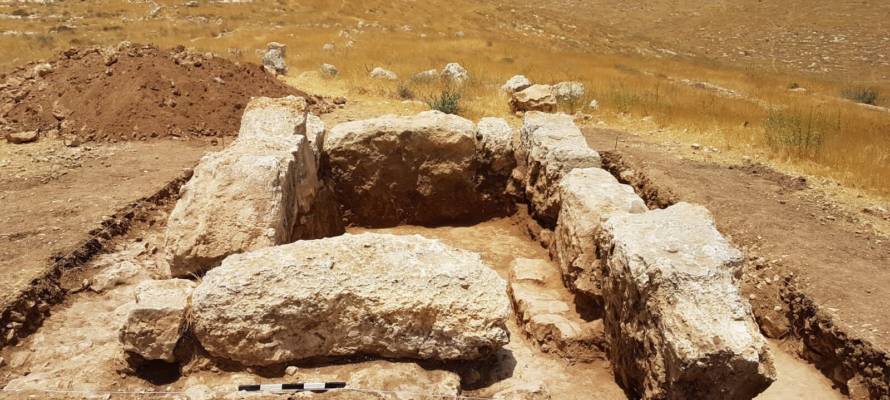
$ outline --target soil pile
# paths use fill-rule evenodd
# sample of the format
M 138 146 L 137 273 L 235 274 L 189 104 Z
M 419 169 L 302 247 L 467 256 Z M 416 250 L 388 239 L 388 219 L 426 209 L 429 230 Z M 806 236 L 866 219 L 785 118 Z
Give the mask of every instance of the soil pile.
M 82 141 L 106 141 L 129 140 L 171 136 L 216 136 L 237 134 L 243 109 L 250 97 L 261 96 L 278 97 L 292 95 L 305 97 L 316 113 L 327 111 L 324 101 L 287 86 L 264 72 L 260 66 L 253 64 L 240 65 L 211 54 L 195 53 L 179 47 L 165 51 L 150 45 L 136 45 L 125 42 L 109 48 L 94 47 L 68 50 L 46 63 L 34 63 L 23 66 L 0 78 L 0 124 L 6 132 L 38 130 L 44 135 L 59 134 L 78 137 Z

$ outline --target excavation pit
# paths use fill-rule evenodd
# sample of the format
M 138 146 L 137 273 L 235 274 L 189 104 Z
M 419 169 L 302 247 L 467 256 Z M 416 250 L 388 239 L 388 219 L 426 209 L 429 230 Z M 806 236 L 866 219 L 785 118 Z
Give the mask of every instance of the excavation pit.
M 139 273 L 116 280 L 117 285 L 73 294 L 35 335 L 3 353 L 15 375 L 2 384 L 16 390 L 117 388 L 122 391 L 157 389 L 161 381 L 147 378 L 171 371 L 170 364 L 129 363 L 118 330 L 140 306 L 138 289 L 143 282 L 179 276 L 197 280 L 188 313 L 172 324 L 183 327 L 179 345 L 194 340 L 194 349 L 173 352 L 179 374 L 166 377 L 164 391 L 204 391 L 231 396 L 236 384 L 293 381 L 344 380 L 357 389 L 377 390 L 376 398 L 398 398 L 379 391 L 396 390 L 434 395 L 508 396 L 508 392 L 555 399 L 609 399 L 627 397 L 672 397 L 684 392 L 672 386 L 675 371 L 613 371 L 617 339 L 606 318 L 609 301 L 620 299 L 602 276 L 620 243 L 599 243 L 602 227 L 616 215 L 649 214 L 630 189 L 600 172 L 602 187 L 586 184 L 559 186 L 570 173 L 587 180 L 598 172 L 599 156 L 590 149 L 579 149 L 578 132 L 568 116 L 530 113 L 518 135 L 497 120 L 477 125 L 458 117 L 431 112 L 409 117 L 387 117 L 342 125 L 311 139 L 322 146 L 309 145 L 304 106 L 265 99 L 247 106 L 244 120 L 266 114 L 261 124 L 242 124 L 242 135 L 228 150 L 205 157 L 195 173 L 165 226 L 156 226 L 83 269 L 88 279 L 128 261 L 139 266 Z M 388 240 L 409 240 L 416 234 L 432 246 L 407 256 L 397 251 L 342 271 L 321 253 L 342 257 Z M 747 398 L 764 389 L 775 373 L 772 359 L 758 359 L 764 368 L 747 373 L 763 377 L 753 384 L 740 379 L 701 379 L 712 394 L 722 392 L 730 398 Z M 450 340 L 480 327 L 506 330 L 466 352 L 446 352 Z M 573 213 L 581 219 L 565 218 L 568 193 L 599 187 L 592 197 L 576 196 L 584 207 L 606 205 L 599 214 Z M 411 302 L 437 302 L 441 293 L 456 293 L 447 307 L 420 314 L 392 312 Z M 453 252 L 475 255 L 480 265 L 466 270 L 451 261 L 416 256 Z M 379 264 L 396 272 L 356 278 L 356 289 L 347 289 L 358 268 Z M 384 339 L 395 333 L 430 339 L 406 350 Z M 302 263 L 320 269 L 293 282 L 284 270 Z M 331 315 L 367 315 L 358 324 L 324 325 Z M 759 337 L 749 311 L 742 306 L 733 317 Z M 407 278 L 424 277 L 424 286 L 399 285 L 399 267 Z M 223 333 L 209 323 L 238 324 L 244 329 Z M 766 392 L 798 393 L 780 380 Z M 477 310 L 478 320 L 465 313 L 475 302 L 497 306 Z M 663 350 L 641 350 L 640 357 L 663 360 Z M 321 254 L 298 262 L 287 257 L 304 256 L 317 243 Z M 359 392 L 331 393 L 332 398 L 363 398 Z M 767 344 L 761 337 L 751 345 L 768 354 Z M 679 246 L 665 250 L 671 254 L 696 253 Z M 645 325 L 645 335 L 659 335 L 658 326 Z M 706 354 L 714 348 L 694 342 L 696 350 Z M 210 304 L 221 312 L 202 315 L 203 307 Z M 710 371 L 728 367 L 715 357 Z M 790 367 L 777 356 L 779 375 Z M 297 344 L 298 352 L 280 344 L 288 339 Z M 483 279 L 462 272 L 492 273 Z M 724 388 L 737 382 L 748 385 L 742 389 Z M 789 370 L 810 372 L 804 366 L 792 365 Z M 312 287 L 334 296 L 315 296 Z M 327 276 L 341 281 L 325 287 Z M 242 300 L 272 303 L 271 308 Z M 576 219 L 585 226 L 565 226 Z M 251 330 L 263 323 L 265 333 Z M 287 261 L 276 270 L 275 261 Z

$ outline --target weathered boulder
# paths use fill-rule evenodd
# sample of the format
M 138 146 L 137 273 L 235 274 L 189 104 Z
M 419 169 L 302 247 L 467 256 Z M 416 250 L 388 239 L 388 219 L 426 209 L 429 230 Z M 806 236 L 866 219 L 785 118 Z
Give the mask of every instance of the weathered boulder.
M 262 60 L 263 68 L 269 73 L 276 75 L 285 75 L 288 71 L 288 67 L 285 59 L 286 45 L 276 42 L 271 42 L 267 44 L 267 48 Z
M 226 149 L 203 157 L 189 182 L 182 187 L 179 200 L 170 215 L 167 226 L 165 244 L 170 263 L 171 276 L 188 276 L 213 267 L 222 259 L 231 254 L 289 242 L 301 238 L 293 236 L 300 222 L 315 206 L 316 193 L 319 186 L 315 157 L 305 134 L 305 113 L 290 100 L 261 98 L 252 100 L 245 110 L 238 138 Z
M 38 131 L 34 130 L 35 131 L 25 131 L 10 133 L 6 134 L 6 139 L 8 143 L 17 144 L 30 143 L 36 141 L 39 137 Z
M 372 78 L 378 79 L 393 80 L 397 80 L 398 78 L 397 74 L 392 71 L 385 69 L 381 67 L 376 67 L 368 74 Z
M 551 86 L 547 85 L 535 84 L 524 89 L 513 93 L 510 100 L 510 108 L 514 112 L 540 111 L 545 112 L 556 112 L 557 100 L 553 93 Z
M 466 69 L 462 67 L 459 63 L 449 63 L 442 69 L 441 76 L 444 80 L 458 84 L 462 84 L 469 80 L 469 74 Z
M 565 286 L 576 292 L 585 295 L 601 305 L 602 287 L 602 271 L 597 254 L 596 238 L 603 223 L 614 213 L 641 213 L 647 211 L 646 205 L 630 186 L 621 184 L 608 172 L 599 168 L 576 168 L 565 175 L 559 183 L 559 193 L 561 204 L 559 215 L 554 233 L 555 238 L 551 252 L 560 267 Z
M 348 122 L 335 126 L 325 137 L 323 162 L 345 216 L 351 223 L 367 226 L 393 226 L 404 223 L 426 225 L 477 221 L 488 212 L 482 198 L 476 190 L 476 129 L 472 122 L 461 117 L 434 111 L 427 111 L 413 116 L 401 117 L 389 115 L 367 120 Z
M 135 290 L 135 303 L 119 333 L 119 339 L 126 351 L 137 354 L 148 360 L 161 360 L 169 362 L 175 361 L 174 350 L 184 330 L 190 297 L 195 285 L 192 281 L 180 279 L 170 279 L 168 280 L 151 280 L 142 282 Z
M 523 75 L 516 75 L 507 80 L 506 82 L 501 88 L 505 93 L 512 94 L 516 92 L 521 91 L 531 86 L 532 84 L 528 78 Z
M 193 332 L 205 349 L 214 355 L 249 365 L 267 365 L 319 356 L 341 356 L 368 354 L 386 357 L 443 360 L 476 359 L 490 355 L 510 340 L 505 326 L 510 310 L 505 283 L 497 274 L 483 263 L 477 254 L 451 248 L 437 241 L 419 237 L 366 233 L 356 235 L 350 234 L 319 240 L 306 240 L 227 257 L 221 266 L 209 272 L 195 291 L 192 302 Z
M 582 83 L 574 81 L 564 81 L 553 85 L 552 88 L 554 96 L 560 101 L 578 101 L 585 95 L 585 89 Z
M 603 291 L 606 308 L 604 321 L 610 349 L 609 353 L 617 381 L 636 397 L 651 399 L 750 399 L 768 387 L 777 378 L 767 344 L 754 321 L 750 305 L 742 299 L 738 284 L 742 255 L 725 240 L 717 230 L 708 211 L 703 207 L 686 203 L 679 203 L 666 209 L 637 214 L 615 214 L 604 223 L 600 240 L 606 272 Z
M 539 112 L 530 112 L 525 115 L 516 152 L 518 158 L 523 158 L 521 165 L 524 169 L 525 193 L 533 215 L 544 227 L 554 227 L 558 216 L 560 207 L 558 184 L 565 174 L 576 168 L 601 167 L 601 160 L 599 154 L 588 147 L 585 139 L 579 128 L 575 125 L 571 116 L 563 114 L 550 114 Z

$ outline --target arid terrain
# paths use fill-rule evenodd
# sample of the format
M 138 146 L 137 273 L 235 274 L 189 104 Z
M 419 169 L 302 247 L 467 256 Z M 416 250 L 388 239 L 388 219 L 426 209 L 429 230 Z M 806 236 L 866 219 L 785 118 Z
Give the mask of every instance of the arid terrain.
M 0 136 L 0 298 L 0 398 L 259 398 L 236 390 L 242 384 L 344 381 L 350 390 L 289 394 L 291 398 L 396 399 L 846 398 L 887 399 L 890 393 L 890 136 L 890 6 L 880 2 L 656 1 L 639 4 L 608 0 L 539 2 L 399 1 L 159 1 L 0 2 Z

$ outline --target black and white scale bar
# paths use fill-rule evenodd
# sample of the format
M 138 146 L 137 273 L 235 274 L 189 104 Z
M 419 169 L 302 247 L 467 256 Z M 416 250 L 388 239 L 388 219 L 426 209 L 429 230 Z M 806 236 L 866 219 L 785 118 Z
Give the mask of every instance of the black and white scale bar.
M 300 391 L 323 391 L 331 389 L 341 389 L 346 387 L 346 382 L 307 382 L 305 383 L 277 384 L 263 384 L 241 385 L 237 386 L 239 391 L 258 392 Z

